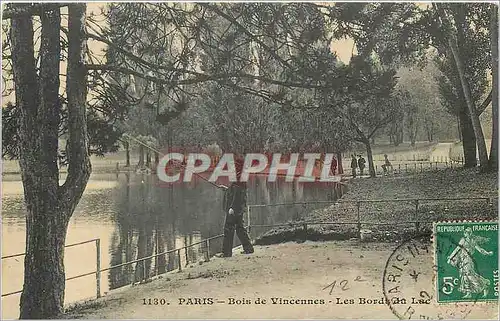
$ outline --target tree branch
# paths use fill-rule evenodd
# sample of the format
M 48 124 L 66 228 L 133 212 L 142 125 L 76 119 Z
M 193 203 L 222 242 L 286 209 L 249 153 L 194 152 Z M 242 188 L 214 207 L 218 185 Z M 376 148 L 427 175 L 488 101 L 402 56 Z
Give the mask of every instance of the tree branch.
M 392 120 L 392 115 L 389 115 L 384 119 L 379 122 L 370 133 L 368 136 L 368 140 L 369 139 L 374 135 L 377 130 L 389 124 Z
M 492 101 L 492 91 L 491 89 L 488 95 L 480 106 L 476 110 L 479 117 L 482 114 Z
M 68 38 L 67 91 L 68 102 L 67 106 L 68 112 L 68 119 L 67 123 L 69 135 L 68 143 L 68 175 L 65 182 L 61 187 L 61 197 L 59 200 L 66 210 L 68 215 L 72 214 L 75 207 L 82 195 L 90 176 L 91 170 L 88 147 L 87 119 L 86 114 L 87 82 L 87 73 L 84 63 L 84 54 L 86 45 L 85 36 L 85 22 L 86 4 L 74 3 L 69 5 L 68 11 L 69 15 L 68 22 L 69 29 Z
M 181 70 L 191 74 L 198 75 L 195 77 L 182 80 L 171 80 L 148 75 L 128 68 L 106 64 L 102 65 L 98 64 L 87 64 L 86 66 L 87 70 L 113 71 L 136 76 L 140 78 L 145 79 L 158 84 L 177 85 L 190 85 L 208 81 L 214 81 L 226 79 L 235 78 L 258 80 L 266 83 L 284 86 L 294 88 L 321 89 L 325 89 L 326 86 L 303 83 L 299 83 L 270 79 L 266 77 L 244 73 L 230 73 L 212 74 L 212 75 L 195 72 L 187 70 Z
M 154 70 L 160 70 L 173 71 L 187 73 L 191 73 L 197 75 L 202 75 L 202 74 L 184 69 L 161 65 L 149 62 L 137 56 L 131 52 L 124 49 L 122 47 L 115 44 L 111 41 L 101 36 L 89 33 L 87 33 L 87 38 L 93 39 L 104 43 L 123 54 L 134 62 L 145 65 L 150 68 Z
M 201 3 L 199 4 L 203 6 L 208 7 L 216 13 L 224 18 L 228 21 L 236 26 L 244 33 L 248 36 L 258 44 L 272 56 L 279 61 L 284 65 L 291 70 L 293 70 L 292 66 L 287 62 L 280 57 L 275 51 L 270 48 L 253 34 L 232 17 L 216 7 L 209 4 Z
M 63 7 L 68 6 L 68 3 L 43 3 L 39 4 L 33 4 L 29 6 L 22 6 L 24 7 L 17 6 L 13 6 L 7 5 L 6 9 L 2 13 L 2 20 L 12 19 L 13 18 L 25 16 L 39 16 L 45 11 L 49 11 Z
M 354 140 L 365 143 L 368 140 L 364 134 L 359 128 L 352 118 L 348 115 L 347 116 L 347 117 L 351 126 L 351 128 L 353 128 L 358 136 L 353 138 L 355 139 Z

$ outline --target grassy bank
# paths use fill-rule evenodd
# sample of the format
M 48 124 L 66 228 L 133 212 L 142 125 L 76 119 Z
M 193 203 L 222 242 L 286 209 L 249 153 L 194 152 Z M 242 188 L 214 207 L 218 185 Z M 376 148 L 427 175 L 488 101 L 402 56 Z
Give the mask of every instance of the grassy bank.
M 360 222 L 387 223 L 387 225 L 378 225 L 362 224 L 361 229 L 366 230 L 367 235 L 374 240 L 401 240 L 416 232 L 417 225 L 413 223 L 402 224 L 403 222 L 420 221 L 466 220 L 497 219 L 497 200 L 490 203 L 486 200 L 425 200 L 419 201 L 417 209 L 414 199 L 497 197 L 498 193 L 497 181 L 498 177 L 497 173 L 477 174 L 474 169 L 447 169 L 438 171 L 419 173 L 410 176 L 392 177 L 379 177 L 372 179 L 354 179 L 349 181 L 349 190 L 338 203 L 312 212 L 300 220 L 290 223 L 333 222 L 357 222 L 357 204 L 353 201 L 368 200 L 397 199 L 399 200 L 412 199 L 407 201 L 389 202 L 364 202 L 360 204 Z M 358 228 L 356 224 L 342 224 L 312 225 L 308 224 L 306 232 L 301 226 L 294 227 L 286 226 L 272 229 L 257 239 L 256 244 L 268 244 L 279 243 L 284 241 L 309 239 L 316 240 L 349 239 L 358 235 Z M 423 223 L 418 225 L 418 232 L 431 232 L 432 223 Z

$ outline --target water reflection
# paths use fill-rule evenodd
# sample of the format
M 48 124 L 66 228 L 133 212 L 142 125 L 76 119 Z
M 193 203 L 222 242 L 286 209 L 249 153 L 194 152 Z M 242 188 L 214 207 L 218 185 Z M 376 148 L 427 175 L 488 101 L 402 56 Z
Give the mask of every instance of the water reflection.
M 155 175 L 144 175 L 127 174 L 119 176 L 115 203 L 114 220 L 117 226 L 117 231 L 113 233 L 111 244 L 111 266 L 117 265 L 196 243 L 203 239 L 222 233 L 224 218 L 222 207 L 222 191 L 201 180 L 188 183 L 180 183 L 168 185 L 159 181 Z M 254 177 L 249 183 L 248 204 L 262 204 L 283 203 L 313 200 L 333 200 L 337 198 L 339 191 L 333 188 L 332 184 L 300 184 L 296 182 L 288 183 L 280 180 L 269 184 L 264 177 Z M 198 261 L 204 259 L 205 244 L 199 244 L 179 253 L 174 252 L 111 269 L 109 275 L 109 287 L 112 289 L 147 279 L 155 275 L 161 274 Z M 251 223 L 259 225 L 283 223 L 292 219 L 299 219 L 307 212 L 325 204 L 313 204 L 300 206 L 295 205 L 260 208 L 251 211 Z M 210 256 L 220 251 L 220 240 L 212 240 L 210 244 Z M 254 231 L 252 236 L 265 231 L 261 228 Z M 236 246 L 239 240 L 235 239 Z

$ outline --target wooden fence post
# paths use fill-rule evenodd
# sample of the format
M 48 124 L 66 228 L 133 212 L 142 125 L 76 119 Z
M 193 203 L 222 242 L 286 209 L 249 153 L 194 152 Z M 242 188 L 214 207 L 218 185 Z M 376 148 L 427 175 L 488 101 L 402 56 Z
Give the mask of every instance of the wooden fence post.
M 178 264 L 178 268 L 179 272 L 182 271 L 181 257 L 180 250 L 179 248 L 177 251 Z
M 419 200 L 417 200 L 419 199 L 415 200 L 415 215 L 414 220 L 415 218 L 415 224 L 416 232 L 420 231 L 419 230 L 419 226 L 418 213 L 419 204 Z
M 357 211 L 357 222 L 358 236 L 360 240 L 361 238 L 361 227 L 360 210 L 360 203 L 362 203 L 358 201 L 357 203 L 356 201 Z
M 247 219 L 248 231 L 249 235 L 251 231 L 250 214 L 250 210 L 251 208 L 249 204 L 247 207 Z
M 210 261 L 210 254 L 209 239 L 207 239 L 205 240 L 206 256 L 205 261 L 208 262 Z
M 100 243 L 100 239 L 96 239 L 96 287 L 96 297 L 99 298 L 101 297 L 101 262 Z

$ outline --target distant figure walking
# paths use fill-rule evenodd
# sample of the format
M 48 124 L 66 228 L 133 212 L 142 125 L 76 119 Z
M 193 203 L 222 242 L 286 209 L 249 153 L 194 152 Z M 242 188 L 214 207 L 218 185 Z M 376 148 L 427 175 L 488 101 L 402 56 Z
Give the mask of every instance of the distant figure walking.
M 366 161 L 365 160 L 362 156 L 363 155 L 359 155 L 358 164 L 358 166 L 360 170 L 360 176 L 363 176 L 363 173 L 365 166 Z
M 356 171 L 358 164 L 357 160 L 354 154 L 352 155 L 351 156 L 351 165 L 352 175 L 354 179 L 356 176 Z
M 243 253 L 250 254 L 254 252 L 254 250 L 247 232 L 244 226 L 243 216 L 246 211 L 246 182 L 239 182 L 244 163 L 237 162 L 235 165 L 237 173 L 238 182 L 233 182 L 229 188 L 223 185 L 218 186 L 224 189 L 223 208 L 226 214 L 224 229 L 224 234 L 222 254 L 223 257 L 231 257 L 232 255 L 233 240 L 235 231 L 243 247 Z
M 388 155 L 386 154 L 384 154 L 384 164 L 382 166 L 383 172 L 384 170 L 384 175 L 387 175 L 388 167 L 391 167 L 392 169 L 392 165 L 388 159 Z

